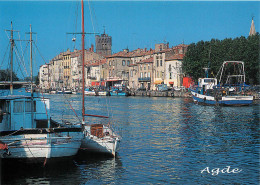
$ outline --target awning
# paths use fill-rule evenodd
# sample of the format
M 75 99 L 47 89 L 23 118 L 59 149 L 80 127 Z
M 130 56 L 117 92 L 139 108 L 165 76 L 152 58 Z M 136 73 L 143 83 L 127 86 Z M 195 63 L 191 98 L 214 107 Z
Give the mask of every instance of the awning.
M 91 86 L 99 86 L 99 82 L 91 82 Z
M 162 80 L 157 80 L 153 83 L 156 84 L 163 84 L 161 83 L 165 81 Z
M 91 82 L 91 86 L 101 86 L 99 85 L 104 86 L 105 86 L 105 82 L 103 80 L 103 83 L 102 81 L 100 85 L 100 82 Z
M 169 82 L 169 84 L 174 84 L 174 82 Z
M 109 82 L 120 81 L 123 81 L 120 79 L 109 79 L 105 81 Z

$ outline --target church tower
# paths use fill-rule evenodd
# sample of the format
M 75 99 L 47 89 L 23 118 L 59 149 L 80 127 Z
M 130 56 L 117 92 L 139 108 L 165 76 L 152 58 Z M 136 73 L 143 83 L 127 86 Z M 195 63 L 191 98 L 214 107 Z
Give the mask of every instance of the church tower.
M 112 49 L 111 51 L 112 45 L 112 37 L 107 35 L 104 29 L 104 33 L 100 35 L 102 36 L 96 35 L 95 37 L 96 49 L 96 53 L 101 55 L 104 56 L 111 55 L 112 53 Z
M 256 33 L 254 22 L 252 17 L 251 28 L 250 29 L 249 36 L 255 35 Z

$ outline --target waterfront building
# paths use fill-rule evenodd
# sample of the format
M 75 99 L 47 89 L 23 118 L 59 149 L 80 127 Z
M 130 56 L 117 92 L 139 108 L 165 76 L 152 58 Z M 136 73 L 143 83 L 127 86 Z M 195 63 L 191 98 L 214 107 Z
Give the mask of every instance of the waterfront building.
M 94 63 L 88 65 L 88 69 L 87 73 L 86 84 L 88 86 L 101 86 L 99 85 L 105 86 L 105 83 L 104 78 L 107 72 L 107 70 L 105 68 L 106 59 L 102 59 L 104 60 L 99 60 Z
M 139 76 L 138 71 L 138 65 L 137 63 L 133 63 L 129 65 L 129 88 L 132 89 L 138 89 L 138 74 Z
M 63 62 L 62 60 L 63 70 L 64 88 L 69 89 L 71 89 L 71 53 L 69 49 L 67 51 L 63 53 L 63 58 L 62 56 Z
M 39 84 L 41 89 L 44 90 L 44 91 L 49 89 L 49 64 L 45 64 L 45 65 L 40 66 L 39 77 Z
M 96 48 L 96 53 L 102 56 L 107 56 L 112 54 L 112 37 L 107 35 L 104 30 L 104 33 L 100 35 L 102 36 L 97 35 L 95 36 Z
M 50 64 L 50 70 L 49 74 L 50 78 L 50 89 L 53 90 L 58 90 L 63 89 L 63 81 L 64 77 L 63 72 L 64 71 L 63 66 L 63 53 L 60 53 L 60 54 L 56 56 L 51 60 L 49 64 Z
M 165 60 L 165 64 L 166 68 L 165 73 L 165 78 L 164 83 L 168 85 L 166 86 L 173 87 L 178 87 L 182 86 L 183 73 L 182 72 L 182 63 L 184 55 L 185 54 L 181 54 L 177 53 L 176 54 L 170 55 L 167 56 Z
M 114 85 L 115 84 L 119 84 L 128 86 L 129 76 L 129 66 L 131 62 L 131 57 L 133 53 L 134 52 L 129 52 L 129 50 L 128 49 L 124 49 L 124 50 L 107 57 L 107 63 L 108 75 L 106 80 L 108 84 L 109 87 Z
M 152 80 L 151 79 L 153 71 L 153 63 L 154 59 L 155 58 L 151 57 L 150 58 L 142 60 L 141 61 L 137 63 L 139 73 L 138 78 L 138 87 L 143 89 L 150 90 L 151 88 L 151 84 Z
M 152 77 L 152 72 L 153 66 L 152 68 L 153 59 L 151 59 L 153 56 L 154 52 L 155 51 L 151 49 L 149 50 L 145 49 L 147 48 L 141 49 L 137 48 L 139 49 L 133 51 L 133 54 L 131 60 L 133 63 L 133 64 L 129 71 L 130 75 L 129 80 L 129 84 L 130 88 L 135 88 L 133 89 L 142 88 L 150 89 L 152 81 L 151 75 Z
M 169 44 L 165 44 L 161 43 L 163 44 L 156 44 L 155 47 L 155 53 L 153 57 L 154 58 L 153 67 L 153 78 L 152 89 L 155 90 L 158 84 L 163 84 L 165 79 L 165 54 L 168 49 Z
M 81 65 L 82 67 L 80 60 L 79 55 L 80 57 L 80 51 L 76 50 L 73 50 L 75 51 L 71 53 L 71 86 L 72 90 L 74 90 L 75 91 L 80 89 L 81 83 L 82 82 L 81 77 L 82 70 Z

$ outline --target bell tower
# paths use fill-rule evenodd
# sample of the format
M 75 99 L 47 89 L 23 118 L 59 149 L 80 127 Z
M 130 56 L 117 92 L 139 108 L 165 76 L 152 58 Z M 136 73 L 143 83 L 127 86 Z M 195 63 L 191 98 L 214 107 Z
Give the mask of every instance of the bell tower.
M 100 35 L 102 36 L 96 35 L 95 37 L 96 49 L 96 53 L 101 55 L 104 56 L 111 55 L 112 53 L 112 37 L 107 35 L 105 32 L 105 28 L 104 31 L 104 33 Z

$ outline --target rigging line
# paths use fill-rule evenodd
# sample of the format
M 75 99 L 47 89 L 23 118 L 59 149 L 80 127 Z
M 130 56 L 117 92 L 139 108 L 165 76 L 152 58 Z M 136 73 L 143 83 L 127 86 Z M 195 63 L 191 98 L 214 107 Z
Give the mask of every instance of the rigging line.
M 23 53 L 23 57 L 22 55 L 23 58 L 23 62 L 24 60 L 24 56 L 26 52 L 29 42 L 27 42 L 24 52 Z M 28 75 L 28 74 L 27 73 L 27 75 Z
M 8 45 L 6 51 L 5 51 L 3 59 L 1 63 L 0 67 L 0 69 L 3 64 L 6 54 L 10 44 L 10 42 L 8 42 Z
M 34 43 L 36 42 L 33 42 L 35 46 L 41 57 L 45 63 L 46 64 L 47 64 L 46 61 L 43 56 L 40 52 L 36 44 Z
M 14 50 L 16 54 L 16 59 L 18 62 L 16 63 L 20 64 L 18 63 L 22 64 L 26 73 L 27 76 L 28 74 L 24 63 L 22 63 L 18 49 L 16 45 L 15 46 Z M 23 72 L 20 65 L 19 66 L 20 69 L 22 74 L 23 75 L 22 71 Z
M 76 32 L 77 28 L 77 23 L 78 15 L 79 1 L 77 1 L 75 15 L 76 19 L 75 23 L 76 21 L 75 28 L 74 32 Z M 75 39 L 76 37 L 77 33 L 76 35 L 75 33 Z
M 20 32 L 18 32 L 18 36 L 20 41 L 20 45 L 22 54 L 22 61 L 24 61 L 24 57 L 23 52 L 21 41 Z
M 16 71 L 17 77 L 18 79 L 18 70 L 20 69 L 21 72 L 24 79 L 24 76 L 22 72 L 21 65 L 19 63 L 18 55 L 16 51 L 17 50 L 14 50 L 16 54 L 15 57 L 16 55 L 16 59 L 18 66 L 18 67 Z
M 94 8 L 93 7 L 93 12 L 95 20 L 96 25 L 98 30 L 98 33 L 100 33 L 98 22 L 96 16 Z
M 15 46 L 15 52 L 17 56 L 18 56 L 20 61 L 23 66 L 27 76 L 28 76 L 28 74 L 27 70 L 25 66 L 24 60 L 22 60 L 18 49 L 16 44 Z M 21 72 L 22 72 L 22 71 L 21 70 Z
M 46 105 L 45 100 L 42 89 L 41 91 L 42 95 L 44 104 L 45 106 L 45 110 L 47 118 L 48 121 L 48 115 Z
M 33 57 L 33 61 L 32 61 L 33 62 L 33 69 L 32 69 L 33 70 L 33 69 L 37 69 L 37 65 L 36 65 L 36 57 L 37 55 L 36 55 L 36 52 L 35 49 L 32 50 L 33 51 L 34 57 Z M 34 62 L 33 61 L 34 61 Z M 35 74 L 34 74 L 35 75 Z
M 93 20 L 92 13 L 90 5 L 90 0 L 88 0 L 89 9 L 91 18 L 91 21 L 94 33 L 96 33 L 95 30 L 94 23 L 93 25 Z
M 8 79 L 9 75 L 8 76 L 9 71 L 8 70 L 10 66 L 10 62 L 8 62 L 7 69 L 6 70 L 7 74 L 4 79 L 5 83 Z M 11 56 L 11 52 L 10 51 L 8 61 L 10 61 Z
M 82 120 L 80 119 L 72 106 L 65 95 L 66 94 L 63 94 L 69 105 L 78 119 L 79 119 L 80 122 Z

